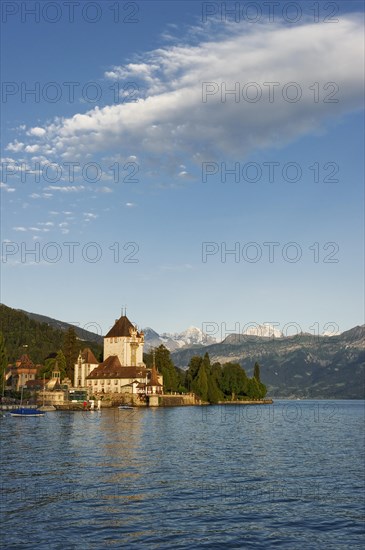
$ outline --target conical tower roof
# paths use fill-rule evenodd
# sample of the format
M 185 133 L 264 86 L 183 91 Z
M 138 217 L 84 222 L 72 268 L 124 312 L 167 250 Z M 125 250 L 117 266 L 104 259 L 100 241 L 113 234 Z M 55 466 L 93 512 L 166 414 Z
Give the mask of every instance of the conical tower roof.
M 151 371 L 151 376 L 147 386 L 162 386 L 162 384 L 160 382 L 159 383 L 157 370 L 154 364 Z
M 104 338 L 117 337 L 131 337 L 131 330 L 136 330 L 135 327 L 125 315 L 116 320 L 113 326 L 109 331 Z M 137 337 L 140 337 L 140 334 L 137 330 Z

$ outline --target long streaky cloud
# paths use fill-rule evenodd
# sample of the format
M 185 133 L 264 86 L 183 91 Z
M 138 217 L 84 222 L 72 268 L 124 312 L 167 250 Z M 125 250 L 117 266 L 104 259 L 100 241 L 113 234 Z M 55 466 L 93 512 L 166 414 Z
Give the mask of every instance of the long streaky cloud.
M 115 104 L 93 109 L 84 114 L 75 114 L 72 118 L 57 119 L 43 129 L 36 127 L 31 132 L 38 141 L 29 143 L 28 148 L 38 144 L 40 150 L 51 151 L 56 157 L 68 160 L 113 149 L 133 153 L 179 156 L 184 155 L 200 161 L 216 155 L 239 154 L 241 158 L 260 148 L 279 147 L 302 136 L 322 129 L 327 119 L 337 117 L 361 107 L 363 100 L 363 32 L 361 18 L 355 15 L 344 17 L 336 24 L 305 24 L 295 27 L 284 27 L 280 25 L 254 25 L 249 30 L 230 26 L 214 41 L 202 41 L 197 45 L 171 46 L 146 53 L 141 59 L 121 67 L 114 67 L 105 74 L 106 78 L 133 78 L 143 92 L 136 102 Z M 258 101 L 251 101 L 260 88 L 262 95 Z M 239 90 L 239 98 L 231 93 L 223 94 L 233 89 Z M 16 150 L 19 144 L 9 144 L 8 150 Z M 301 95 L 298 101 L 292 101 L 299 89 Z

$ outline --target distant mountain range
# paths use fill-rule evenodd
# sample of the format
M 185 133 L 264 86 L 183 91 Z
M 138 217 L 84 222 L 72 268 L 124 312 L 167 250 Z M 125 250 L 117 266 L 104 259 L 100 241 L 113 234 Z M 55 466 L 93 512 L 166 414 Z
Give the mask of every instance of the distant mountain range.
M 205 333 L 197 327 L 192 326 L 180 333 L 165 333 L 159 334 L 150 327 L 144 329 L 145 339 L 145 344 L 146 350 L 162 344 L 171 351 L 176 351 L 177 349 L 195 346 L 205 346 L 212 345 L 217 343 L 217 339 Z M 257 336 L 263 338 L 283 338 L 283 333 L 271 325 L 267 323 L 265 324 L 256 324 L 247 328 L 243 335 Z
M 325 335 L 300 334 L 296 336 L 283 336 L 281 332 L 268 325 L 259 325 L 248 330 L 246 334 L 232 334 L 219 343 L 196 327 L 191 327 L 180 333 L 165 333 L 159 334 L 151 328 L 144 329 L 146 351 L 162 344 L 170 350 L 174 364 L 182 369 L 186 369 L 192 356 L 208 352 L 212 362 L 217 361 L 224 363 L 230 361 L 239 363 L 251 377 L 254 362 L 258 361 L 261 367 L 261 378 L 268 388 L 268 393 L 271 397 L 296 398 L 343 398 L 354 399 L 365 398 L 364 382 L 365 350 L 365 325 L 355 327 L 341 334 L 331 336 Z M 60 341 L 61 334 L 73 325 L 45 316 L 20 310 L 12 310 L 6 306 L 1 306 L 2 320 L 6 329 L 3 334 L 12 340 L 15 354 L 21 352 L 21 345 L 28 343 L 30 353 L 33 349 L 39 352 L 38 362 L 43 354 Z M 78 327 L 74 327 L 80 341 L 93 343 L 100 349 L 103 340 L 102 336 Z M 47 325 L 55 331 L 51 334 L 46 333 L 43 327 L 41 333 L 39 328 Z M 25 325 L 20 316 L 30 319 L 35 325 Z M 15 321 L 22 328 L 20 333 L 14 326 Z M 24 339 L 24 326 L 28 334 Z M 44 342 L 45 334 L 49 342 Z M 41 334 L 42 343 L 38 341 Z
M 174 351 L 181 348 L 200 346 L 207 346 L 216 343 L 215 339 L 207 335 L 198 328 L 192 326 L 180 333 L 165 333 L 159 334 L 151 328 L 148 327 L 143 330 L 145 337 L 145 348 L 147 351 L 154 347 L 158 347 L 159 345 L 163 345 L 171 351 Z
M 251 377 L 254 362 L 258 361 L 261 367 L 261 378 L 268 387 L 268 394 L 273 397 L 326 398 L 341 398 L 356 399 L 365 397 L 364 385 L 365 347 L 365 325 L 361 325 L 336 336 L 318 336 L 307 334 L 278 338 L 268 338 L 238 334 L 229 335 L 223 342 L 211 345 L 177 350 L 172 353 L 172 359 L 177 367 L 186 368 L 192 356 L 208 352 L 212 362 L 217 361 L 222 363 L 230 361 L 239 363 Z

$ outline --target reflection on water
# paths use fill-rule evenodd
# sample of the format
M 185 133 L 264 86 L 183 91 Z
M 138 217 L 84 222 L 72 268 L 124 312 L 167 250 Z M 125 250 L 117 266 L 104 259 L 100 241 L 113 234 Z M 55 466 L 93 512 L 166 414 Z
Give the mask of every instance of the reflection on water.
M 362 525 L 364 477 L 364 402 L 349 401 L 325 402 L 282 402 L 266 407 L 241 407 L 237 406 L 123 410 L 118 409 L 89 412 L 51 412 L 42 418 L 2 418 L 2 492 L 3 542 L 5 548 L 102 548 L 106 547 L 187 548 L 232 548 L 280 546 L 290 548 L 359 548 L 364 533 Z

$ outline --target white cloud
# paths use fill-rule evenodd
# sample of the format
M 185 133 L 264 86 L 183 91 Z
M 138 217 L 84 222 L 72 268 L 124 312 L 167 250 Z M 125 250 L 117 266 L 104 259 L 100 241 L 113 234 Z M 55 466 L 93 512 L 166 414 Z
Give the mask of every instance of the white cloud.
M 83 213 L 84 217 L 88 219 L 95 219 L 99 216 L 93 213 Z
M 129 202 L 125 203 L 125 206 L 129 208 L 131 208 L 135 206 L 136 206 L 135 203 L 134 203 Z
M 16 226 L 18 227 L 13 227 L 13 230 L 19 232 L 26 232 L 27 230 L 26 228 L 21 226 Z
M 51 193 L 40 193 L 42 194 L 36 193 L 32 193 L 32 194 L 28 196 L 32 199 L 38 199 L 43 198 L 48 199 L 52 197 L 54 195 Z
M 39 151 L 40 147 L 39 145 L 35 144 L 33 145 L 27 145 L 25 148 L 25 152 L 28 153 L 34 153 Z
M 46 130 L 40 127 L 33 127 L 28 131 L 28 135 L 39 137 L 43 137 L 46 133 Z
M 15 192 L 16 190 L 16 189 L 11 187 L 7 184 L 3 183 L 5 182 L 0 182 L 0 188 L 9 193 Z
M 17 153 L 23 150 L 24 146 L 24 143 L 20 142 L 17 140 L 13 141 L 15 142 L 10 142 L 6 147 L 5 149 L 9 151 L 11 151 Z
M 138 102 L 128 102 L 95 108 L 83 114 L 79 113 L 70 118 L 56 119 L 45 128 L 47 139 L 44 152 L 56 152 L 60 158 L 74 160 L 84 155 L 114 149 L 130 154 L 130 151 L 176 157 L 189 155 L 197 163 L 226 155 L 240 155 L 241 159 L 259 148 L 279 147 L 302 136 L 322 129 L 328 117 L 338 117 L 362 106 L 363 97 L 363 38 L 362 19 L 356 15 L 344 16 L 334 26 L 325 23 L 305 24 L 290 27 L 277 24 L 244 26 L 232 24 L 221 25 L 212 42 L 207 40 L 202 33 L 195 32 L 195 38 L 201 41 L 195 45 L 173 45 L 147 53 L 140 59 L 108 71 L 105 76 L 112 79 L 133 79 L 145 92 Z M 255 103 L 228 95 L 226 103 L 221 101 L 223 82 L 229 90 L 238 82 L 241 93 L 248 82 L 257 83 L 263 98 Z M 292 103 L 283 99 L 283 87 L 290 82 L 297 83 L 302 93 L 300 101 Z M 322 101 L 334 88 L 322 89 L 327 82 L 334 82 L 339 89 L 335 96 L 340 102 L 332 103 Z M 205 81 L 210 83 L 215 94 L 202 101 L 202 85 Z M 279 82 L 274 102 L 269 102 L 269 87 L 263 83 Z M 62 187 L 49 186 L 49 189 L 66 192 L 80 190 L 82 186 Z M 320 83 L 320 101 L 314 102 L 314 91 L 309 88 L 316 82 Z M 15 143 L 7 145 L 9 150 L 14 150 L 24 145 Z M 255 87 L 245 90 L 250 98 L 255 93 Z M 295 91 L 292 87 L 288 92 L 288 97 Z M 182 168 L 180 177 L 186 176 Z
M 77 192 L 81 191 L 85 189 L 85 187 L 80 185 L 81 186 L 51 186 L 53 185 L 46 187 L 45 190 L 54 191 L 58 191 L 66 193 L 73 192 Z

